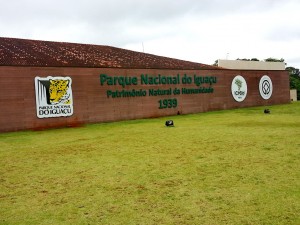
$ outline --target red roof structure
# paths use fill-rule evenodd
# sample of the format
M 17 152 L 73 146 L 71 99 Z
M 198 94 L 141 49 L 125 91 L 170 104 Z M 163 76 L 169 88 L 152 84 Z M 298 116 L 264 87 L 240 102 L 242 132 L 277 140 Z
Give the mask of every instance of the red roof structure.
M 108 46 L 98 45 L 81 44 L 58 42 L 43 41 L 23 39 L 0 37 L 0 66 L 25 66 L 48 67 L 76 67 L 99 68 L 120 68 L 143 69 L 177 69 L 200 70 L 208 69 L 211 70 L 222 69 L 217 67 L 204 64 L 181 60 L 144 53 Z

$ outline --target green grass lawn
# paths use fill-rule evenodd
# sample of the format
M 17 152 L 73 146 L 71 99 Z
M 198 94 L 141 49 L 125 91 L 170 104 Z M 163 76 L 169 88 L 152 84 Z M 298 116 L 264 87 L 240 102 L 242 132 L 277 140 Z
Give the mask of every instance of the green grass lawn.
M 264 114 L 262 107 L 212 112 L 163 118 L 88 125 L 80 128 L 71 128 L 32 132 L 31 131 L 0 134 L 0 224 L 20 224 L 24 225 L 43 224 L 197 224 L 284 224 L 300 225 L 300 102 L 284 105 L 270 106 L 271 114 Z M 173 119 L 176 127 L 165 127 L 164 122 L 168 119 Z

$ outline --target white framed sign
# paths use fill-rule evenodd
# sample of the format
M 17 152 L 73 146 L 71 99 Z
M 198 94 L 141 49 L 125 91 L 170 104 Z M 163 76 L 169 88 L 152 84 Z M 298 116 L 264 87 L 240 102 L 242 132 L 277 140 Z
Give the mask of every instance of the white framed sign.
M 266 100 L 270 98 L 272 95 L 273 89 L 273 85 L 271 80 L 269 76 L 265 75 L 260 79 L 259 86 L 259 91 L 262 98 Z
M 232 81 L 231 88 L 232 95 L 234 99 L 238 102 L 243 102 L 247 95 L 247 85 L 246 81 L 241 75 L 237 75 Z
M 36 106 L 36 112 L 38 118 L 46 118 L 67 116 L 71 116 L 73 113 L 73 105 L 72 86 L 71 88 L 72 83 L 72 79 L 69 77 L 55 77 L 49 76 L 44 78 L 40 77 L 35 77 L 35 84 Z

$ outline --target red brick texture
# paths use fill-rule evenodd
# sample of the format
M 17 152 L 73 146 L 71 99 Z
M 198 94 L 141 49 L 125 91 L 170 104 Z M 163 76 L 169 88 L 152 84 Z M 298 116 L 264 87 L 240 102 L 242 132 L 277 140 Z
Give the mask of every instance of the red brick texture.
M 290 103 L 289 90 L 289 79 L 287 71 L 258 71 L 224 70 L 201 70 L 159 69 L 90 68 L 52 67 L 32 67 L 0 66 L 0 101 L 1 105 L 0 116 L 0 132 L 16 131 L 20 130 L 75 126 L 91 123 L 159 117 L 181 114 L 187 114 L 218 110 L 246 107 Z M 99 74 L 106 74 L 110 76 L 121 76 L 136 77 L 140 79 L 141 74 L 172 76 L 179 74 L 181 79 L 185 73 L 189 76 L 213 76 L 217 77 L 217 83 L 212 85 L 214 90 L 213 93 L 205 93 L 184 95 L 184 94 L 165 96 L 149 96 L 139 97 L 131 97 L 115 98 L 107 97 L 107 90 L 137 90 L 142 89 L 147 91 L 152 88 L 169 89 L 194 88 L 198 87 L 193 83 L 189 84 L 151 85 L 141 85 L 139 80 L 138 85 L 129 85 L 124 88 L 119 85 L 110 86 L 100 84 Z M 35 89 L 34 80 L 36 76 L 42 77 L 53 76 L 67 76 L 72 78 L 72 86 L 74 111 L 73 115 L 68 117 L 46 118 L 41 119 L 37 117 L 36 112 Z M 231 93 L 231 82 L 236 75 L 242 75 L 247 82 L 248 92 L 246 99 L 242 102 L 235 101 Z M 263 75 L 267 75 L 271 78 L 273 85 L 273 93 L 270 99 L 264 100 L 260 95 L 258 86 L 260 79 Z M 159 109 L 159 100 L 165 99 L 176 98 L 178 103 L 177 107 L 173 108 Z

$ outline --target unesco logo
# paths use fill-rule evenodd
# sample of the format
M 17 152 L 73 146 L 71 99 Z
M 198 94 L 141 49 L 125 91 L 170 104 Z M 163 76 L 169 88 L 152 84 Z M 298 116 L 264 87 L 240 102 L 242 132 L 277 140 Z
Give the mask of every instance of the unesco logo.
M 261 97 L 266 100 L 270 98 L 272 94 L 273 90 L 273 87 L 272 82 L 269 76 L 265 75 L 261 78 L 261 79 L 259 83 L 259 89 Z

